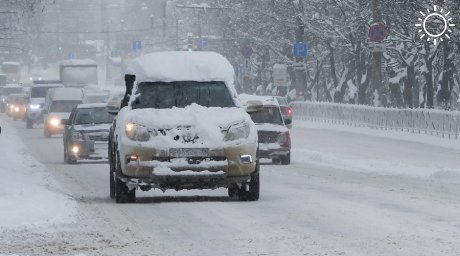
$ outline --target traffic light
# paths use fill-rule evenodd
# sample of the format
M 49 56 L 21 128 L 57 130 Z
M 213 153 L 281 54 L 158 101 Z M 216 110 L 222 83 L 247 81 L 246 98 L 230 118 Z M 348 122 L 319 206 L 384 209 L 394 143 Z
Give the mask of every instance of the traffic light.
M 192 33 L 188 33 L 187 42 L 187 51 L 192 52 L 193 50 L 193 45 L 194 41 L 193 39 L 193 35 Z

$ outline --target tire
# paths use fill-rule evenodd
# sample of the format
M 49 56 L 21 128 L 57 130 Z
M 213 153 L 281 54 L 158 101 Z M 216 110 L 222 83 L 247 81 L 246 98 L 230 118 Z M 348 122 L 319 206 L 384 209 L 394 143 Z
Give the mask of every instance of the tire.
M 289 165 L 291 161 L 291 156 L 289 152 L 286 156 L 281 157 L 281 164 L 284 165 Z
M 129 190 L 128 186 L 118 177 L 122 174 L 121 169 L 121 164 L 118 153 L 117 154 L 117 162 L 115 176 L 114 181 L 115 189 L 114 194 L 115 202 L 118 203 L 134 203 L 136 199 L 135 193 L 136 191 L 135 189 Z
M 33 120 L 32 120 L 28 118 L 26 120 L 26 128 L 28 129 L 32 129 L 33 125 Z
M 113 199 L 115 198 L 115 170 L 116 172 L 115 164 L 112 158 L 111 156 L 110 158 L 111 153 L 109 151 L 109 176 L 110 194 L 110 198 Z
M 240 201 L 256 201 L 259 199 L 260 189 L 259 164 L 257 161 L 255 171 L 251 174 L 250 179 L 249 185 L 249 189 L 247 192 L 244 185 L 239 189 L 238 193 L 238 197 Z
M 51 136 L 51 135 L 47 129 L 48 128 L 44 128 L 44 137 L 46 138 L 50 138 Z
M 67 164 L 76 164 L 77 162 L 77 160 L 76 159 L 72 159 L 68 154 L 67 150 L 67 146 L 64 143 L 64 162 Z
M 233 186 L 228 187 L 228 196 L 231 198 L 238 198 L 238 196 L 239 188 L 235 185 Z

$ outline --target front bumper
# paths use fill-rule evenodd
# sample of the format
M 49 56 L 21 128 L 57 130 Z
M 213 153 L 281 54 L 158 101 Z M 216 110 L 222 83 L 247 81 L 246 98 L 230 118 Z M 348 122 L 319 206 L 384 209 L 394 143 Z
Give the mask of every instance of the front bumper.
M 98 160 L 107 159 L 108 142 L 100 141 L 94 142 L 96 141 L 72 141 L 67 143 L 68 146 L 67 150 L 76 160 L 81 159 Z M 78 149 L 75 153 L 75 148 Z
M 276 143 L 259 143 L 258 158 L 262 158 L 275 159 L 281 157 L 287 156 L 290 152 L 290 150 L 292 149 L 283 147 Z
M 244 180 L 255 170 L 257 143 L 245 142 L 241 144 L 229 146 L 221 149 L 210 149 L 208 156 L 171 157 L 169 150 L 158 150 L 154 148 L 141 145 L 131 141 L 129 141 L 119 146 L 120 152 L 120 159 L 123 175 L 132 178 L 139 178 L 150 181 L 155 184 L 161 179 L 174 180 L 176 185 L 181 184 L 181 180 L 197 181 L 202 184 L 203 178 L 213 180 L 218 183 L 232 183 L 234 177 L 239 177 Z
M 26 115 L 29 120 L 40 121 L 44 120 L 43 119 L 42 111 L 41 109 L 35 110 L 31 110 L 33 109 L 28 108 L 26 112 Z

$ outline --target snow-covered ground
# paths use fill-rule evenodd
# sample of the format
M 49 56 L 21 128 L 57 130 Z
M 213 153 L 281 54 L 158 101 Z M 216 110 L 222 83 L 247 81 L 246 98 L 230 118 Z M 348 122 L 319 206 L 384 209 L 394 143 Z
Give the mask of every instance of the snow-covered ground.
M 9 169 L 15 168 L 15 176 L 0 180 L 0 221 L 2 228 L 0 235 L 0 255 L 250 255 L 405 255 L 441 255 L 460 256 L 460 222 L 458 216 L 460 205 L 460 148 L 457 142 L 428 136 L 304 122 L 295 120 L 291 135 L 293 147 L 292 164 L 288 166 L 265 164 L 261 166 L 261 199 L 256 202 L 241 202 L 230 200 L 225 189 L 210 191 L 167 191 L 164 195 L 161 191 L 139 192 L 137 204 L 117 205 L 108 197 L 108 167 L 107 163 L 91 162 L 67 165 L 62 162 L 62 138 L 58 136 L 48 139 L 43 138 L 42 128 L 27 130 L 23 122 L 9 122 L 4 115 L 0 115 L 3 131 L 0 137 L 2 162 L 0 169 L 3 175 Z M 15 215 L 11 226 L 2 225 L 12 211 Z M 46 210 L 38 211 L 32 202 L 40 202 Z M 28 223 L 21 220 L 20 215 L 27 216 Z M 34 158 L 43 164 L 36 163 Z
M 16 129 L 5 122 L 1 122 L 3 131 L 0 137 L 0 172 L 2 178 L 0 182 L 0 232 L 9 229 L 37 229 L 62 224 L 74 222 L 74 217 L 77 205 L 73 199 L 63 191 L 61 187 L 57 184 L 52 176 L 46 171 L 46 167 L 31 156 L 18 135 Z

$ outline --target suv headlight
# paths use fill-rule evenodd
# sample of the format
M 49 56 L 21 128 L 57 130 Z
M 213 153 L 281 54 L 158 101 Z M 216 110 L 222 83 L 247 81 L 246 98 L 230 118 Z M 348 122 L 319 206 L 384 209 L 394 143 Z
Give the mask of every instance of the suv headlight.
M 241 139 L 246 139 L 249 135 L 250 131 L 250 127 L 248 123 L 247 122 L 243 122 L 241 123 L 235 124 L 229 127 L 229 129 L 227 130 L 225 135 L 224 138 L 225 141 L 233 141 Z
M 74 131 L 71 133 L 71 137 L 73 141 L 79 141 L 83 140 L 83 136 L 81 132 Z
M 40 104 L 29 104 L 29 108 L 33 110 L 36 110 L 40 108 Z
M 125 124 L 125 132 L 128 138 L 135 141 L 148 141 L 150 138 L 150 134 L 147 128 L 143 126 L 129 122 Z
M 56 127 L 60 125 L 61 123 L 60 119 L 56 117 L 51 117 L 48 121 L 49 125 Z

